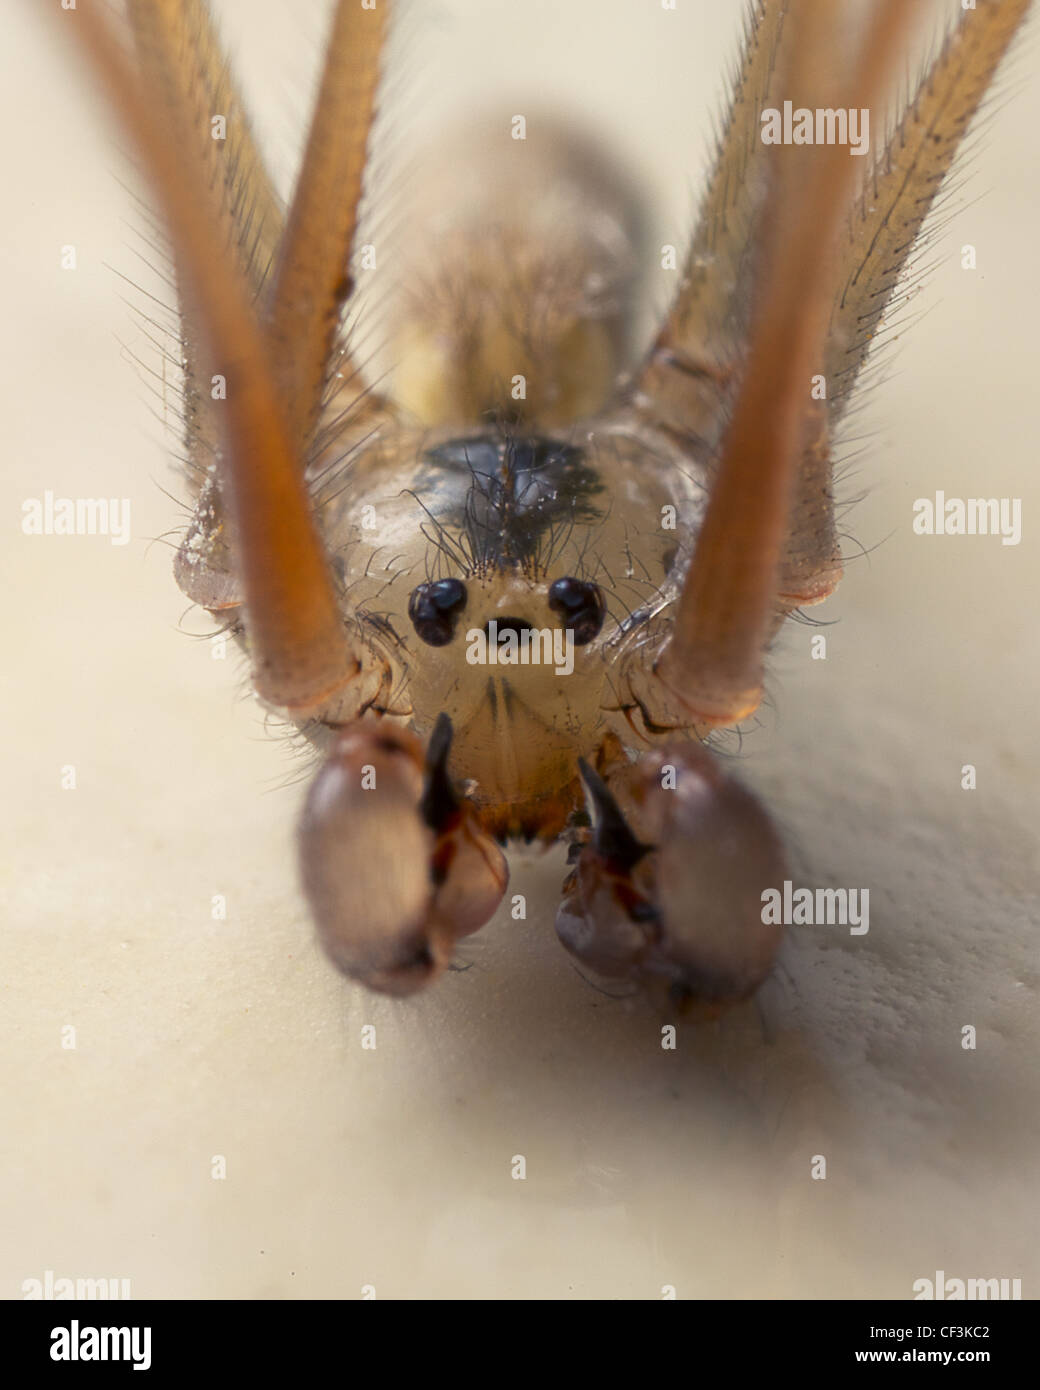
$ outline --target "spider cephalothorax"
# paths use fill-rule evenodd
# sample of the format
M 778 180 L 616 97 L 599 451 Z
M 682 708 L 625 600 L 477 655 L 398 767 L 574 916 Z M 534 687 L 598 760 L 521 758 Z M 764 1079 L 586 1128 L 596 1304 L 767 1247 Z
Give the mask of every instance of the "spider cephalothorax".
M 697 486 L 690 474 L 675 475 L 622 431 L 551 436 L 491 428 L 417 448 L 418 458 L 395 465 L 387 458 L 361 459 L 359 488 L 344 491 L 325 533 L 345 590 L 357 615 L 382 620 L 376 640 L 392 674 L 395 705 L 421 733 L 430 731 L 440 712 L 449 715 L 455 733 L 449 763 L 453 775 L 472 784 L 470 798 L 488 832 L 497 838 L 555 838 L 583 801 L 576 759 L 594 753 L 612 724 L 611 706 L 618 705 L 619 651 L 661 605 L 677 550 L 675 534 L 659 526 L 667 506 L 695 516 Z M 620 487 L 627 499 L 623 514 L 611 505 Z
M 284 215 L 257 152 L 202 0 L 128 0 L 139 72 L 93 11 L 76 22 L 151 171 L 168 221 L 180 294 L 186 438 L 198 500 L 175 571 L 183 591 L 241 636 L 259 698 L 304 731 L 323 754 L 299 829 L 303 883 L 326 950 L 351 977 L 391 994 L 418 990 L 450 962 L 456 940 L 484 925 L 500 903 L 509 877 L 499 841 L 570 834 L 572 867 L 556 926 L 566 948 L 589 969 L 715 1005 L 748 996 L 770 970 L 782 930 L 762 913 L 763 892 L 785 879 L 784 852 L 768 815 L 699 742 L 709 729 L 737 724 L 761 701 L 764 651 L 789 612 L 827 597 L 842 575 L 832 492 L 831 442 L 878 325 L 935 195 L 1030 0 L 982 0 L 966 10 L 912 96 L 878 119 L 913 2 L 878 0 L 857 30 L 836 0 L 757 0 L 752 8 L 729 116 L 673 306 L 642 361 L 627 362 L 633 296 L 647 252 L 625 177 L 553 123 L 495 119 L 423 173 L 441 205 L 409 220 L 417 235 L 396 325 L 395 392 L 385 397 L 363 387 L 344 315 L 388 7 L 338 0 L 298 187 Z M 824 141 L 763 139 L 765 116 L 789 105 L 816 117 Z M 855 129 L 889 138 L 861 160 L 839 138 L 842 111 L 865 117 Z M 210 138 L 218 111 L 227 137 Z

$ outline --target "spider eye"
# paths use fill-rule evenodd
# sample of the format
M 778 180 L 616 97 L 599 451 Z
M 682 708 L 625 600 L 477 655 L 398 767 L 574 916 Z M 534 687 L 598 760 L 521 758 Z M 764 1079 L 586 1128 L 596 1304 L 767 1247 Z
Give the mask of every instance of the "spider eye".
M 465 605 L 467 596 L 465 584 L 454 578 L 418 585 L 409 597 L 408 613 L 418 637 L 430 646 L 442 646 L 450 642 L 454 634 L 457 619 Z
M 605 614 L 605 604 L 602 593 L 597 585 L 570 577 L 564 577 L 554 582 L 549 589 L 548 600 L 550 609 L 559 616 L 565 628 L 572 630 L 575 644 L 584 645 L 592 641 L 600 632 Z

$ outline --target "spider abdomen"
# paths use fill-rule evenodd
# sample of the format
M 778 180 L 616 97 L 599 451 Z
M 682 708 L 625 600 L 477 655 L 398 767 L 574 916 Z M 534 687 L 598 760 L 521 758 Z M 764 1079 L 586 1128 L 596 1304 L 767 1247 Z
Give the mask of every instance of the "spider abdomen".
M 643 257 L 642 199 L 629 174 L 580 131 L 542 114 L 515 115 L 506 109 L 442 137 L 411 174 L 401 223 L 411 230 L 404 240 L 392 369 L 394 398 L 403 410 L 426 425 L 458 429 L 499 418 L 539 428 L 559 428 L 601 409 L 627 356 Z

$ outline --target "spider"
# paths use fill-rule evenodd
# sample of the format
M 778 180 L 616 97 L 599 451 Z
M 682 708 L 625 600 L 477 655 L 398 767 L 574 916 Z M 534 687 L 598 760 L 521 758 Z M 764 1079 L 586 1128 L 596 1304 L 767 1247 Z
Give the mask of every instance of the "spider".
M 924 221 L 1031 0 L 981 0 L 965 10 L 911 94 L 891 102 L 891 79 L 916 5 L 876 0 L 857 29 L 845 6 L 824 0 L 758 0 L 749 8 L 731 103 L 674 302 L 641 361 L 629 360 L 640 221 L 621 174 L 568 130 L 517 116 L 444 147 L 432 179 L 442 211 L 414 221 L 389 393 L 366 384 L 349 327 L 359 259 L 374 248 L 355 245 L 390 6 L 387 0 L 337 0 L 300 174 L 287 211 L 274 194 L 204 0 L 127 0 L 134 58 L 92 6 L 77 11 L 75 30 L 142 156 L 168 227 L 179 294 L 185 437 L 195 514 L 175 556 L 177 584 L 241 642 L 260 701 L 302 732 L 321 757 L 298 826 L 300 876 L 323 947 L 345 974 L 374 990 L 402 996 L 424 988 L 452 962 L 459 940 L 488 923 L 507 893 L 507 842 L 566 839 L 571 851 L 556 932 L 581 967 L 710 1012 L 752 995 L 771 970 L 784 928 L 762 913 L 763 895 L 788 877 L 783 842 L 767 811 L 709 749 L 708 736 L 746 720 L 762 701 L 765 654 L 786 618 L 832 594 L 843 572 L 834 516 L 832 445 Z

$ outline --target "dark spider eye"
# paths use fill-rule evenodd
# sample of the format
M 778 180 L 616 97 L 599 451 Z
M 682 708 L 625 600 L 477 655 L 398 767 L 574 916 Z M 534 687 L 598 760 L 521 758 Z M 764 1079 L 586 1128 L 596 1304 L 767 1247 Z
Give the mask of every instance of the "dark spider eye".
M 442 646 L 450 642 L 454 634 L 457 619 L 465 605 L 467 596 L 465 586 L 460 580 L 452 578 L 418 585 L 409 597 L 408 613 L 418 636 L 423 642 L 433 646 Z
M 560 617 L 564 627 L 571 630 L 576 645 L 585 645 L 594 639 L 601 630 L 605 614 L 605 605 L 602 593 L 597 585 L 570 577 L 564 577 L 554 582 L 549 589 L 548 600 L 550 609 Z

